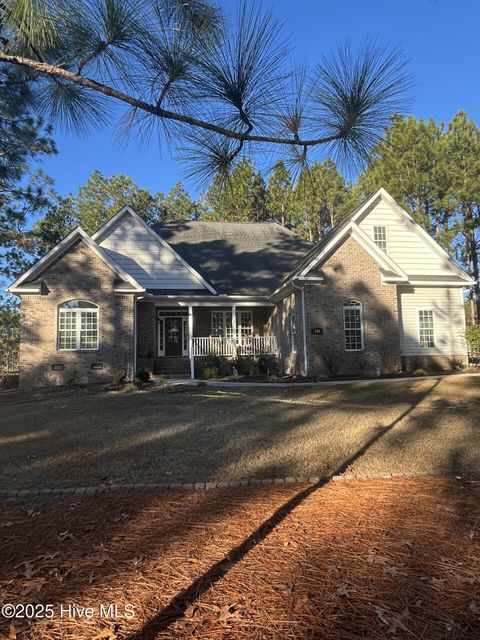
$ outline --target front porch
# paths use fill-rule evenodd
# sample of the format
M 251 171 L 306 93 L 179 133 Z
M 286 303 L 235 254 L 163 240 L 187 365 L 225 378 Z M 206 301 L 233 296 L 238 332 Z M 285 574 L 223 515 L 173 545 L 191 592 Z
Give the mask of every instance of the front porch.
M 189 304 L 167 307 L 148 301 L 138 303 L 137 314 L 137 366 L 167 377 L 188 375 L 193 378 L 199 362 L 209 356 L 215 356 L 228 359 L 237 356 L 254 357 L 262 354 L 277 355 L 277 341 L 270 328 L 271 306 L 256 305 L 208 306 Z

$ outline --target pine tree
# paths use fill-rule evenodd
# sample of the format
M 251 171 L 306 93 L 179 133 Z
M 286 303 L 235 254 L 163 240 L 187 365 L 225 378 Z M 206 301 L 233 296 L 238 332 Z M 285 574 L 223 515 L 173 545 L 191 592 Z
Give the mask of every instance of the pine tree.
M 448 168 L 448 191 L 444 196 L 449 208 L 449 220 L 454 219 L 454 228 L 459 230 L 459 235 L 456 246 L 459 258 L 469 268 L 475 281 L 473 292 L 477 308 L 477 318 L 480 318 L 480 277 L 479 258 L 480 236 L 480 131 L 474 122 L 470 120 L 464 111 L 460 111 L 454 117 L 450 123 L 440 146 L 440 154 L 447 160 Z
M 204 197 L 204 202 L 209 211 L 205 215 L 205 219 L 236 221 L 263 221 L 269 218 L 267 207 L 267 194 L 264 179 L 256 172 L 254 163 L 244 157 L 237 165 L 225 183 L 216 177 L 212 182 Z
M 194 220 L 201 217 L 202 211 L 200 204 L 194 201 L 184 187 L 182 182 L 178 181 L 168 194 L 157 194 L 155 205 L 158 211 L 158 220 Z
M 293 197 L 294 226 L 296 231 L 311 241 L 317 241 L 343 217 L 348 212 L 345 206 L 349 195 L 349 188 L 343 177 L 338 171 L 333 160 L 327 159 L 324 163 L 314 162 L 302 170 L 295 186 Z
M 22 73 L 7 72 L 4 68 L 0 68 L 0 83 L 2 87 L 0 94 L 0 254 L 1 261 L 0 277 L 11 279 L 24 270 L 30 260 L 29 253 L 32 247 L 32 241 L 28 229 L 32 215 L 42 213 L 49 202 L 50 179 L 41 171 L 33 171 L 32 164 L 56 152 L 50 127 L 44 125 L 42 120 L 31 115 L 35 103 L 33 83 Z
M 271 218 L 279 221 L 282 226 L 291 226 L 291 215 L 289 211 L 291 204 L 291 199 L 293 187 L 291 173 L 286 167 L 284 162 L 280 160 L 274 166 L 268 181 L 267 196 L 267 205 L 269 214 Z
M 418 222 L 435 237 L 439 239 L 439 221 L 443 214 L 444 196 L 446 189 L 445 180 L 449 181 L 448 172 L 444 172 L 444 160 L 441 156 L 439 143 L 442 137 L 442 129 L 432 118 L 427 122 L 410 117 L 397 116 L 392 119 L 392 126 L 387 130 L 385 139 L 375 149 L 371 165 L 358 179 L 354 190 L 361 202 L 381 187 L 385 188 L 402 206 L 407 208 Z
M 142 188 L 135 184 L 131 177 L 124 174 L 108 177 L 104 177 L 99 170 L 95 170 L 84 185 L 79 189 L 77 195 L 67 197 L 65 205 L 66 209 L 70 208 L 71 214 L 75 220 L 87 233 L 92 234 L 124 206 L 129 205 L 139 216 L 148 221 L 154 218 L 156 213 L 154 205 L 154 198 L 148 189 Z

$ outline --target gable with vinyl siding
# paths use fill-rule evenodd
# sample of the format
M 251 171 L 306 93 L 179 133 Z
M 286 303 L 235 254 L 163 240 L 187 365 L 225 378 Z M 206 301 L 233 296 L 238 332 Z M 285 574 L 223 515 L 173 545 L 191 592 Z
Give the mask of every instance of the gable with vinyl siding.
M 175 254 L 169 247 L 164 245 L 143 225 L 127 213 L 115 222 L 102 236 L 99 244 L 109 255 L 118 264 L 140 284 L 147 289 L 185 289 L 202 290 L 206 288 L 201 281 Z
M 381 226 L 386 227 L 387 241 L 387 253 L 407 275 L 415 274 L 430 275 L 452 275 L 452 265 L 448 260 L 437 253 L 415 230 L 416 223 L 410 220 L 392 207 L 381 197 L 378 202 L 368 211 L 358 223 L 360 228 L 374 241 L 374 226 Z

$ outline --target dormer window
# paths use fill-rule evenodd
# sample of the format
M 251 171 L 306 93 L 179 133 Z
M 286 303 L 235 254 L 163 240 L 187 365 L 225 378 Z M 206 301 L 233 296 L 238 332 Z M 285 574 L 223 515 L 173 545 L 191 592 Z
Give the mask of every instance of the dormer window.
M 387 232 L 385 226 L 374 226 L 373 230 L 374 236 L 374 242 L 384 253 L 388 253 L 387 248 Z

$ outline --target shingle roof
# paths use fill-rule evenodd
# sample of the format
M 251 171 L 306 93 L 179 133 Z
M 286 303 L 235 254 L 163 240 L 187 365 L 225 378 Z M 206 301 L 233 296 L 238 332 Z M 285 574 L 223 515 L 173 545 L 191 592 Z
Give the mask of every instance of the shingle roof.
M 221 294 L 256 295 L 262 296 L 270 293 L 278 287 L 286 275 L 292 271 L 312 248 L 313 244 L 275 223 L 248 223 L 205 221 L 169 221 L 155 224 L 153 229 L 176 250 L 181 257 L 193 267 Z

